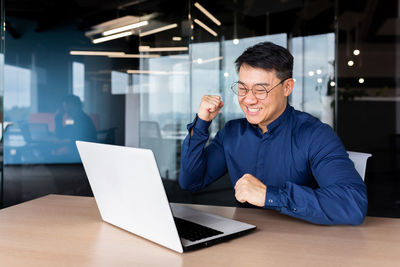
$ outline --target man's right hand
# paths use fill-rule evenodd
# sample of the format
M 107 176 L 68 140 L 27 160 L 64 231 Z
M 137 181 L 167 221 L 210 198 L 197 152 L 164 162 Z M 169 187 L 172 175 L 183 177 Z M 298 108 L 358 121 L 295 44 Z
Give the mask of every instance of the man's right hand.
M 220 96 L 214 95 L 204 95 L 202 98 L 198 112 L 198 117 L 203 120 L 206 121 L 212 121 L 218 114 L 221 109 L 224 105 L 222 100 Z

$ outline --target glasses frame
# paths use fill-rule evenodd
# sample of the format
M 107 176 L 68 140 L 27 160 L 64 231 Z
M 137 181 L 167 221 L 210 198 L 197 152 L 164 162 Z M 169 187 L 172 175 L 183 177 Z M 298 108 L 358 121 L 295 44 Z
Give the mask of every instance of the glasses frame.
M 231 86 L 231 89 L 233 93 L 241 97 L 247 96 L 250 90 L 252 93 L 257 99 L 262 100 L 266 99 L 268 96 L 268 95 L 273 89 L 282 84 L 287 80 L 291 78 L 286 78 L 282 80 L 277 84 L 270 89 L 268 91 L 265 87 L 265 85 L 260 84 L 255 84 L 263 87 L 266 93 L 265 92 L 265 97 L 261 98 L 257 96 L 256 95 L 254 92 L 254 85 L 253 88 L 249 89 L 241 82 L 239 81 L 234 82 Z M 240 84 L 243 85 L 246 91 L 247 92 L 243 95 L 239 95 L 239 94 L 238 90 L 235 90 L 236 86 Z

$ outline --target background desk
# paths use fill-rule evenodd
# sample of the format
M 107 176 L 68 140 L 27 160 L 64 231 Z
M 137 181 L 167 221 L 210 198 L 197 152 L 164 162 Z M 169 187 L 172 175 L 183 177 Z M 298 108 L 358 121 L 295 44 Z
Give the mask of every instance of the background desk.
M 354 227 L 348 226 L 318 226 L 285 216 L 273 211 L 225 207 L 190 205 L 193 207 L 257 225 L 257 230 L 245 236 L 207 248 L 183 254 L 177 253 L 110 225 L 102 222 L 94 198 L 51 195 L 5 209 L 0 211 L 0 266 L 156 266 L 311 266 L 400 266 L 400 219 L 394 219 L 367 217 L 363 225 Z

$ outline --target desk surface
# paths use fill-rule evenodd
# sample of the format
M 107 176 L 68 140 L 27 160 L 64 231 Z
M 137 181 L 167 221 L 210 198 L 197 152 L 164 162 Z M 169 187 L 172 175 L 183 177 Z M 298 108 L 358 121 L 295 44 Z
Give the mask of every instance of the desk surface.
M 282 215 L 274 211 L 213 206 L 189 205 L 195 208 L 257 225 L 257 230 L 245 236 L 206 248 L 183 254 L 177 253 L 106 223 L 102 222 L 93 198 L 51 195 L 5 209 L 0 211 L 0 266 L 210 266 L 386 266 L 399 266 L 400 258 L 400 219 L 367 217 L 362 226 L 323 226 L 315 225 Z

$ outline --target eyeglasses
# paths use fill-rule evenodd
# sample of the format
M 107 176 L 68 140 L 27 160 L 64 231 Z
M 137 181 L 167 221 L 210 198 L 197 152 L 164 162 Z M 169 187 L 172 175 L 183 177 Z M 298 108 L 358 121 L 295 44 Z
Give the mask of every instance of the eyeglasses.
M 257 99 L 262 100 L 266 99 L 268 95 L 268 93 L 281 84 L 289 78 L 287 78 L 282 80 L 277 84 L 271 88 L 272 89 L 267 90 L 266 86 L 261 84 L 256 84 L 250 89 L 246 88 L 244 84 L 243 83 L 239 81 L 235 82 L 231 85 L 231 90 L 237 95 L 242 97 L 247 95 L 250 90 Z

